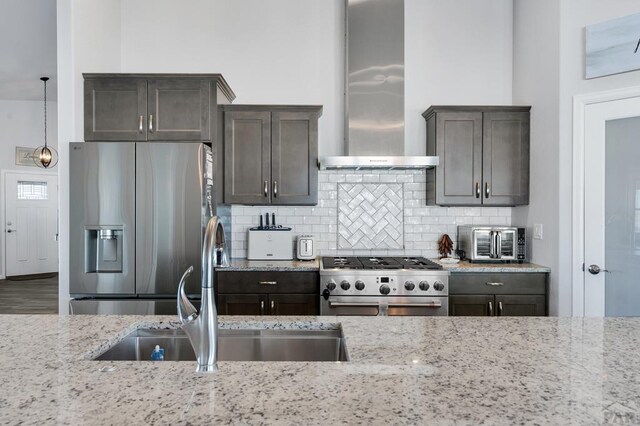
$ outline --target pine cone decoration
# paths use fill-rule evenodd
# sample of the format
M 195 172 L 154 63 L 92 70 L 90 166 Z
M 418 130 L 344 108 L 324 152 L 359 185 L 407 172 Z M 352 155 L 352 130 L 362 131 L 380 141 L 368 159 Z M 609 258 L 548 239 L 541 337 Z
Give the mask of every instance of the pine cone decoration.
M 438 242 L 438 249 L 441 256 L 441 258 L 446 258 L 452 253 L 453 247 L 453 243 L 448 234 L 443 234 L 439 241 Z

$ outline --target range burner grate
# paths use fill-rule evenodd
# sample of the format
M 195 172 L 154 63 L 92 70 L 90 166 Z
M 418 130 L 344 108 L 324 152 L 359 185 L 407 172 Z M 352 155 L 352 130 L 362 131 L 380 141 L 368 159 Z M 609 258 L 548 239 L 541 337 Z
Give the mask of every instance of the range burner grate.
M 322 262 L 323 268 L 327 269 L 331 268 L 332 269 L 338 268 L 339 269 L 362 269 L 362 265 L 356 257 L 346 257 L 340 256 L 338 257 L 323 257 Z
M 365 269 L 402 269 L 402 264 L 393 258 L 387 257 L 359 257 L 358 259 L 362 264 Z
M 438 270 L 443 269 L 442 266 L 434 262 L 423 257 L 404 257 L 399 259 L 405 269 L 425 269 Z

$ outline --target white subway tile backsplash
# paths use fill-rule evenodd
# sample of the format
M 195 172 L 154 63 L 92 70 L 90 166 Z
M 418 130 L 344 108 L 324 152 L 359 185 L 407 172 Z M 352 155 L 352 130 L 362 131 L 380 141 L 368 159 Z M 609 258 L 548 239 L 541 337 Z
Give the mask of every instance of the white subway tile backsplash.
M 351 171 L 346 173 L 342 171 L 319 171 L 318 206 L 231 206 L 232 228 L 228 235 L 232 242 L 232 257 L 246 257 L 247 229 L 259 223 L 258 215 L 275 212 L 278 224 L 291 227 L 295 234 L 311 234 L 315 236 L 318 254 L 331 254 L 337 251 L 343 255 L 358 254 L 400 255 L 405 253 L 437 258 L 437 241 L 443 233 L 448 233 L 455 244 L 458 225 L 473 224 L 510 225 L 512 209 L 507 207 L 443 207 L 426 205 L 426 173 L 422 171 Z M 398 205 L 386 204 L 390 212 L 379 217 L 389 221 L 389 226 L 397 227 L 398 241 L 405 243 L 403 248 L 391 248 L 376 240 L 381 237 L 374 231 L 363 240 L 369 245 L 364 248 L 354 249 L 339 248 L 338 225 L 338 188 L 340 184 L 351 185 L 374 184 L 385 185 L 401 185 L 400 195 L 403 200 Z M 362 211 L 368 214 L 368 226 L 375 226 L 375 218 L 382 213 L 375 206 L 375 197 L 368 200 L 362 197 Z M 362 217 L 352 217 L 357 226 L 363 226 L 365 222 Z M 401 210 L 399 217 L 394 210 L 394 207 Z M 343 243 L 349 245 L 348 241 L 344 238 Z

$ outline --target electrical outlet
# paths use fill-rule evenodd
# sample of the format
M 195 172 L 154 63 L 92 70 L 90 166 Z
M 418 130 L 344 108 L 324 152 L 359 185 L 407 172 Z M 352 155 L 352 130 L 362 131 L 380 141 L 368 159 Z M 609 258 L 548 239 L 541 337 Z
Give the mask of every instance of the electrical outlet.
M 543 239 L 543 225 L 541 224 L 534 224 L 534 228 L 533 237 L 534 239 L 541 240 Z

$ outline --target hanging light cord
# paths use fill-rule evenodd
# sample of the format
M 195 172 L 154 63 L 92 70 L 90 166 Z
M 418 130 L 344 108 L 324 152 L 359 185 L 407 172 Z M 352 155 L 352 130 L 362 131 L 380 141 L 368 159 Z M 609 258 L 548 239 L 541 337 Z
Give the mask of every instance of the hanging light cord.
M 47 92 L 46 88 L 47 86 L 47 82 L 45 79 L 44 81 L 44 135 L 45 145 L 43 146 L 47 147 Z

